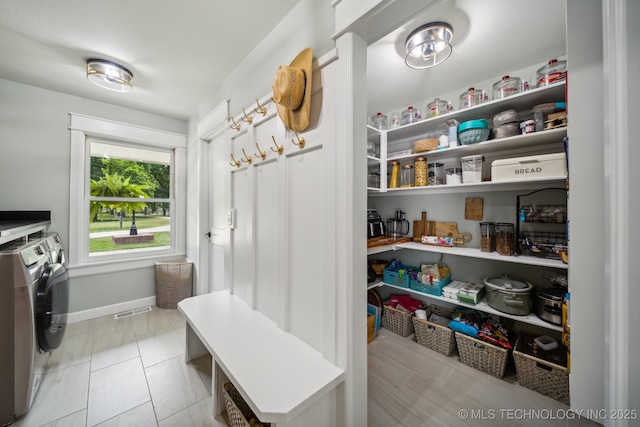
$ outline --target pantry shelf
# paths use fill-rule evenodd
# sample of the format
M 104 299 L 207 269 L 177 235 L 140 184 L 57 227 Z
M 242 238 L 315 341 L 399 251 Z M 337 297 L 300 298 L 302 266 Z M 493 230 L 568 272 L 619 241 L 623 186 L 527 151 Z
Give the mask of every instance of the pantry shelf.
M 452 299 L 440 296 L 435 296 L 410 289 L 389 284 L 383 282 L 379 282 L 372 285 L 370 287 L 386 286 L 394 289 L 408 292 L 414 294 L 460 306 L 471 308 L 488 314 L 497 315 L 501 317 L 512 319 L 520 322 L 548 329 L 556 331 L 562 331 L 562 327 L 544 321 L 538 318 L 535 314 L 531 313 L 525 316 L 520 316 L 508 314 L 494 309 L 484 302 L 482 301 L 475 305 Z
M 421 187 L 412 187 L 383 190 L 375 189 L 368 194 L 372 197 L 385 197 L 403 195 L 449 194 L 454 193 L 469 193 L 493 191 L 526 191 L 552 187 L 556 186 L 560 188 L 565 188 L 566 182 L 566 175 L 559 177 L 550 177 L 536 180 L 520 181 L 500 181 L 496 182 L 488 181 L 478 183 L 474 183 L 441 185 L 436 185 Z
M 476 248 L 456 247 L 447 247 L 421 244 L 416 242 L 408 242 L 391 245 L 369 248 L 366 255 L 372 255 L 394 250 L 406 249 L 419 251 L 430 252 L 459 256 L 497 261 L 561 269 L 568 269 L 568 264 L 565 264 L 560 260 L 521 255 L 522 256 L 506 256 L 500 255 L 496 252 L 483 252 Z

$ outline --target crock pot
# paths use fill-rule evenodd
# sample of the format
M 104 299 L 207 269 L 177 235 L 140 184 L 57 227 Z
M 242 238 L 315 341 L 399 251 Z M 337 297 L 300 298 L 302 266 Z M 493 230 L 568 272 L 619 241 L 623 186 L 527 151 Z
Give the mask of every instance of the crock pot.
M 556 325 L 562 325 L 562 305 L 564 297 L 566 293 L 566 288 L 559 286 L 550 286 L 552 287 L 540 288 L 536 288 L 534 292 L 534 312 L 540 319 Z
M 487 287 L 485 300 L 488 305 L 497 310 L 508 314 L 517 315 L 528 315 L 531 311 L 531 293 L 533 286 L 528 282 L 504 275 L 500 277 L 489 277 L 484 279 L 484 282 Z

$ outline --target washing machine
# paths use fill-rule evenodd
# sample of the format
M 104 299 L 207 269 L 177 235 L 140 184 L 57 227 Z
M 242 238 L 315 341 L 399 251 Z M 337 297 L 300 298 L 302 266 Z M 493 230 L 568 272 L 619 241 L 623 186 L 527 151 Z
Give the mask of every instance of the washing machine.
M 0 346 L 0 425 L 7 425 L 28 411 L 36 395 L 43 373 L 42 368 L 50 355 L 61 343 L 66 329 L 69 301 L 69 280 L 63 264 L 52 260 L 50 249 L 45 237 L 15 240 L 0 246 L 0 335 L 3 341 Z

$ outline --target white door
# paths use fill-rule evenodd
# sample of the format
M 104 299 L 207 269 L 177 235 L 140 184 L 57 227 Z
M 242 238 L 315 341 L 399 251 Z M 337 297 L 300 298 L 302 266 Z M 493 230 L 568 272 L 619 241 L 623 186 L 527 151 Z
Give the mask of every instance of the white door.
M 220 133 L 210 141 L 209 150 L 209 193 L 208 201 L 209 223 L 209 276 L 208 292 L 221 290 L 225 289 L 225 252 L 228 252 L 229 230 L 227 223 L 227 216 L 229 208 L 229 150 L 225 141 L 224 133 Z

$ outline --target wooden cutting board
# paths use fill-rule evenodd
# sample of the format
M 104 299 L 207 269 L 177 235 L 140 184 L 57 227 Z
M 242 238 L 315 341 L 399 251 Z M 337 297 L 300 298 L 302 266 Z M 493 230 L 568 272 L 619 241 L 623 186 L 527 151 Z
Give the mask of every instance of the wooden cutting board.
M 483 216 L 483 198 L 475 198 L 469 197 L 465 199 L 465 219 L 472 220 L 481 221 Z
M 461 240 L 465 243 L 471 242 L 472 235 L 469 233 L 461 233 L 457 231 L 457 222 L 439 222 L 435 221 L 437 222 L 433 222 L 433 234 L 428 234 L 441 237 L 452 237 L 456 240 Z M 427 228 L 431 228 L 430 224 Z M 431 221 L 428 222 L 431 223 Z

